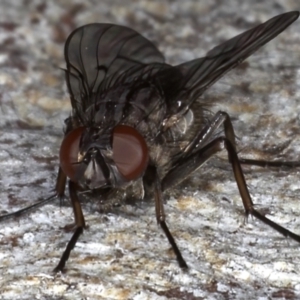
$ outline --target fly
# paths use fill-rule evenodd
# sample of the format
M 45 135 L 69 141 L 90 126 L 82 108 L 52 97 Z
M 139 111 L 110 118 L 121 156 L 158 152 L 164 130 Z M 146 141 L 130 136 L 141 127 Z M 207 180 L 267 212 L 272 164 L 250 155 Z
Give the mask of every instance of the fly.
M 218 152 L 226 150 L 244 206 L 246 216 L 252 215 L 285 236 L 291 238 L 300 243 L 300 237 L 269 219 L 254 208 L 240 164 L 249 164 L 261 166 L 299 166 L 298 162 L 272 162 L 243 159 L 238 158 L 234 131 L 230 117 L 226 112 L 220 111 L 213 115 L 208 108 L 208 104 L 200 101 L 200 96 L 214 83 L 226 73 L 237 66 L 259 48 L 277 36 L 298 18 L 299 12 L 295 11 L 279 15 L 223 43 L 209 51 L 206 56 L 175 66 L 164 63 L 164 57 L 154 44 L 132 29 L 119 25 L 95 23 L 80 27 L 70 34 L 65 45 L 66 68 L 65 72 L 67 85 L 71 100 L 72 110 L 71 116 L 65 120 L 66 128 L 59 155 L 60 165 L 55 190 L 55 195 L 20 211 L 2 216 L 0 220 L 21 214 L 31 208 L 40 206 L 57 198 L 64 198 L 66 181 L 75 217 L 74 233 L 54 271 L 63 271 L 70 254 L 86 225 L 79 198 L 87 195 L 98 203 L 101 211 L 123 203 L 129 198 L 134 197 L 142 198 L 151 197 L 155 203 L 156 219 L 172 247 L 181 268 L 188 267 L 166 223 L 163 202 L 163 192 L 177 185 Z M 223 128 L 223 134 L 219 134 L 219 128 Z

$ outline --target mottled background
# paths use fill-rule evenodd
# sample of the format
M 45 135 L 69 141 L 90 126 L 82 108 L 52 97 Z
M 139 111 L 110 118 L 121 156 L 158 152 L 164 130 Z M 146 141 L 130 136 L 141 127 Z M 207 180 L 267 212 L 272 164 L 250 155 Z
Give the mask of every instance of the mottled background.
M 89 228 L 80 239 L 67 264 L 66 273 L 54 275 L 51 271 L 57 263 L 70 236 L 62 228 L 74 220 L 68 200 L 61 208 L 58 200 L 25 216 L 0 223 L 0 299 L 255 299 L 298 299 L 300 295 L 300 247 L 296 242 L 284 238 L 276 232 L 253 218 L 245 222 L 242 203 L 230 168 L 224 154 L 214 159 L 166 197 L 166 213 L 169 226 L 190 268 L 188 272 L 181 272 L 164 235 L 156 223 L 154 206 L 148 203 L 134 207 L 126 206 L 112 214 L 102 215 L 89 209 L 89 205 L 83 204 L 84 212 Z M 58 167 L 58 152 L 63 134 L 64 120 L 71 111 L 62 69 L 64 67 L 63 50 L 64 42 L 70 32 L 78 26 L 92 22 L 107 22 L 127 25 L 142 33 L 158 45 L 169 63 L 178 63 L 202 56 L 213 46 L 278 14 L 300 8 L 298 0 L 257 1 L 222 0 L 208 1 L 128 1 L 97 0 L 82 1 L 60 0 L 47 1 L 31 0 L 0 0 L 0 214 L 11 212 L 52 194 Z M 238 140 L 238 148 L 243 156 L 265 159 L 299 160 L 300 146 L 299 97 L 300 21 L 298 21 L 255 55 L 242 67 L 230 73 L 205 96 L 208 101 L 214 100 L 220 103 L 214 110 L 222 109 L 228 111 L 232 117 Z M 273 220 L 300 234 L 300 199 L 299 170 L 276 170 L 244 167 L 248 185 L 257 208 Z

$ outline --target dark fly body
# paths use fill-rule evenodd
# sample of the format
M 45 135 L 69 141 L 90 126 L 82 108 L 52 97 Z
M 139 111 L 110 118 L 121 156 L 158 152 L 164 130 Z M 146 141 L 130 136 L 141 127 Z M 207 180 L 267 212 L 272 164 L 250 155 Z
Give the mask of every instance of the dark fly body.
M 66 180 L 75 216 L 75 231 L 54 271 L 62 271 L 76 242 L 86 226 L 80 203 L 81 194 L 90 195 L 102 211 L 120 204 L 133 197 L 141 199 L 148 197 L 154 199 L 157 221 L 163 230 L 175 253 L 180 267 L 186 269 L 187 265 L 166 224 L 163 203 L 163 192 L 181 182 L 219 151 L 226 150 L 244 206 L 246 215 L 252 215 L 282 234 L 300 242 L 300 237 L 270 220 L 254 208 L 240 164 L 253 164 L 261 166 L 300 165 L 292 162 L 270 162 L 239 159 L 236 150 L 235 135 L 230 118 L 227 113 L 220 111 L 213 115 L 209 109 L 209 103 L 203 103 L 200 97 L 209 87 L 226 73 L 237 66 L 259 48 L 277 36 L 298 18 L 299 12 L 294 11 L 277 16 L 225 42 L 209 51 L 206 56 L 175 66 L 164 63 L 164 57 L 154 44 L 132 29 L 117 25 L 96 23 L 83 26 L 75 30 L 67 39 L 65 49 L 67 87 L 71 97 L 72 111 L 71 115 L 66 121 L 66 132 L 60 151 L 60 166 L 56 186 L 56 195 L 34 205 L 36 207 L 51 201 L 56 197 L 64 198 Z M 15 214 L 0 217 L 0 220 Z

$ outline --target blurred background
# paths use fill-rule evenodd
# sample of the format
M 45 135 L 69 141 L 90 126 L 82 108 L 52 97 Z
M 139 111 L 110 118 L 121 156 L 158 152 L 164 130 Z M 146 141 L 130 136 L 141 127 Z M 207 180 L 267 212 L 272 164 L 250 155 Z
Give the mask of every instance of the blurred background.
M 67 199 L 61 207 L 58 200 L 29 214 L 0 223 L 0 299 L 255 299 L 298 299 L 300 295 L 299 275 L 300 249 L 297 243 L 284 238 L 263 224 L 249 217 L 248 223 L 244 217 L 242 203 L 225 153 L 212 160 L 188 180 L 166 196 L 166 212 L 168 224 L 190 268 L 188 272 L 181 271 L 163 233 L 156 223 L 153 205 L 148 203 L 132 207 L 125 207 L 114 213 L 102 215 L 93 211 L 83 203 L 85 217 L 89 227 L 76 245 L 67 264 L 66 273 L 54 275 L 51 271 L 56 265 L 71 235 L 61 228 L 73 222 L 73 212 Z M 202 56 L 214 46 L 276 15 L 300 8 L 299 1 L 293 0 L 240 1 L 236 0 L 220 1 L 128 1 L 97 0 L 77 1 L 1 0 L 0 8 L 0 214 L 12 212 L 53 194 L 58 166 L 58 151 L 63 136 L 64 120 L 69 116 L 71 107 L 65 83 L 63 49 L 66 38 L 77 27 L 91 22 L 114 23 L 131 27 L 153 41 L 164 54 L 168 63 L 177 64 Z M 299 96 L 300 24 L 299 20 L 245 63 L 222 79 L 202 97 L 208 102 L 218 102 L 214 110 L 223 109 L 231 115 L 238 140 L 238 147 L 241 156 L 262 159 L 299 160 L 300 147 Z M 278 223 L 300 234 L 299 177 L 298 170 L 276 170 L 245 167 L 246 180 L 257 208 Z

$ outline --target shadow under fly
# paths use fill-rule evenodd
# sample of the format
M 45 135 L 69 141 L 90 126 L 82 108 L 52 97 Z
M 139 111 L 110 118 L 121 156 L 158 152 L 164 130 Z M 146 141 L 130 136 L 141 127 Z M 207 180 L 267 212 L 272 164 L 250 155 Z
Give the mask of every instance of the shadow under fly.
M 134 30 L 119 25 L 95 23 L 82 26 L 71 33 L 66 42 L 65 49 L 66 68 L 65 73 L 72 106 L 71 116 L 65 120 L 66 126 L 65 135 L 60 150 L 60 165 L 55 190 L 55 195 L 17 212 L 1 216 L 0 220 L 19 215 L 33 208 L 64 197 L 66 182 L 68 187 L 75 218 L 74 232 L 55 270 L 62 271 L 76 242 L 86 226 L 79 199 L 84 195 L 89 197 L 99 205 L 99 210 L 104 211 L 122 203 L 133 197 L 141 199 L 148 197 L 154 199 L 157 222 L 161 227 L 173 249 L 180 267 L 187 269 L 187 265 L 166 223 L 163 202 L 163 192 L 181 182 L 218 152 L 226 150 L 243 203 L 246 215 L 252 215 L 285 236 L 291 238 L 300 243 L 300 236 L 277 224 L 266 217 L 254 208 L 245 180 L 241 164 L 278 167 L 285 166 L 291 167 L 300 166 L 300 162 L 274 162 L 240 159 L 237 154 L 234 130 L 229 116 L 225 111 L 220 111 L 213 115 L 209 109 L 209 103 L 202 103 L 201 96 L 209 87 L 226 73 L 237 66 L 259 48 L 277 36 L 298 18 L 300 12 L 292 11 L 275 17 L 225 42 L 209 51 L 206 56 L 175 66 L 164 63 L 164 57 L 155 45 Z

